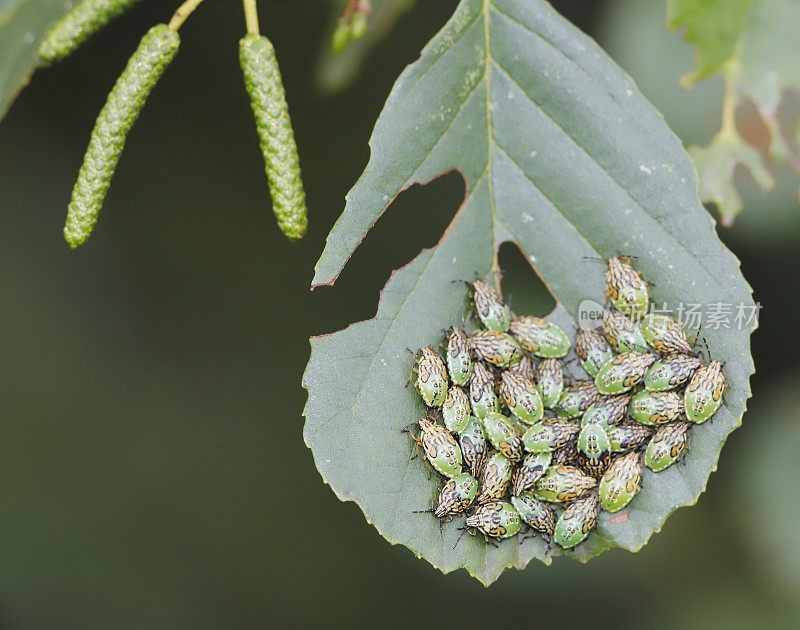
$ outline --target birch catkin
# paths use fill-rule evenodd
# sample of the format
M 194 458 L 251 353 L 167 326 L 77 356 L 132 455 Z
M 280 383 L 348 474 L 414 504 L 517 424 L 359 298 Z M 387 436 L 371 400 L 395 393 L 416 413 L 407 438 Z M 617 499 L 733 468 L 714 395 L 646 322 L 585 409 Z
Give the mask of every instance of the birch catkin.
M 52 63 L 59 61 L 66 57 L 114 18 L 141 0 L 83 0 L 50 28 L 40 45 L 39 54 L 42 60 Z
M 264 160 L 274 212 L 280 228 L 289 239 L 297 240 L 305 234 L 307 227 L 307 212 L 297 150 L 278 64 L 272 44 L 266 37 L 254 34 L 248 34 L 240 40 L 240 63 L 244 76 L 245 86 L 250 98 Z
M 117 81 L 97 119 L 78 178 L 73 190 L 64 232 L 67 242 L 74 248 L 84 243 L 89 236 L 96 222 L 128 133 L 136 120 L 150 92 L 177 52 L 180 40 L 177 32 L 162 24 L 150 29 L 129 61 L 127 66 Z

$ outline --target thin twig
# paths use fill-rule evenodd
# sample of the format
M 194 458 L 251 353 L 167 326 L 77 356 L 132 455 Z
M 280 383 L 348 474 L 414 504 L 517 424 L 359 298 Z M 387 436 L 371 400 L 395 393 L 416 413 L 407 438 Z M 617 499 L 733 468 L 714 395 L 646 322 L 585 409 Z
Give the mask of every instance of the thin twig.
M 175 12 L 168 25 L 170 29 L 177 31 L 184 22 L 203 0 L 186 0 Z
M 247 30 L 248 34 L 260 35 L 258 19 L 256 0 L 243 0 L 244 10 Z

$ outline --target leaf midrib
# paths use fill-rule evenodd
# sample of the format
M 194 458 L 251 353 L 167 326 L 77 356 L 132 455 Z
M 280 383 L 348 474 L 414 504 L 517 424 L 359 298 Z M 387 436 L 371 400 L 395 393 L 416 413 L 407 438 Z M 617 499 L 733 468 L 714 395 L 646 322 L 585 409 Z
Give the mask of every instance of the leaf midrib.
M 494 143 L 492 106 L 491 99 L 491 66 L 493 61 L 490 45 L 490 9 L 493 5 L 490 0 L 482 0 L 483 4 L 484 50 L 484 72 L 482 81 L 485 85 L 485 92 L 487 151 L 487 160 L 485 172 L 488 178 L 489 207 L 492 221 L 492 243 L 493 251 L 491 272 L 499 272 L 499 266 L 496 227 L 497 223 L 496 206 L 494 195 L 494 184 L 492 162 L 492 147 Z M 494 273 L 496 290 L 500 293 L 500 273 Z

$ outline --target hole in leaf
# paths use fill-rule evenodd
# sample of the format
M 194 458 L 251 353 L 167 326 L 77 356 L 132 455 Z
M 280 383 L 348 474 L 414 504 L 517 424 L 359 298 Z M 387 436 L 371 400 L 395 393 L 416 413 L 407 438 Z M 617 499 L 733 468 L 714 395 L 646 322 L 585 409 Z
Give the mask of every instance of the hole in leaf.
M 752 100 L 744 99 L 737 111 L 736 119 L 738 129 L 745 141 L 759 150 L 762 154 L 766 154 L 769 149 L 769 130 L 763 118 L 756 108 Z
M 511 307 L 517 315 L 532 315 L 543 317 L 550 313 L 555 307 L 556 303 L 555 299 L 517 246 L 509 241 L 501 245 L 499 252 L 499 267 L 503 271 L 502 282 L 502 288 L 505 299 L 510 301 Z
M 377 296 L 387 282 L 392 271 L 408 264 L 418 256 L 423 249 L 434 247 L 439 241 L 464 200 L 465 188 L 463 177 L 458 172 L 450 172 L 424 185 L 414 185 L 399 194 L 379 219 L 349 261 L 333 292 L 326 290 L 316 291 L 325 302 L 319 306 L 326 315 L 326 328 L 344 327 L 350 322 L 374 318 L 377 303 Z

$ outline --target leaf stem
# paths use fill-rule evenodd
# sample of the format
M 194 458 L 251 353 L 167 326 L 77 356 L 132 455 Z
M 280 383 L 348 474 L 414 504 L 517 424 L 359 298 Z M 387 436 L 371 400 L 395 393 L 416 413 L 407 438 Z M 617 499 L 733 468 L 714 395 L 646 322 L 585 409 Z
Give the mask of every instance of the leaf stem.
M 184 22 L 198 6 L 204 0 L 185 0 L 181 6 L 176 10 L 168 25 L 171 30 L 177 31 Z
M 243 0 L 243 4 L 247 31 L 250 34 L 260 35 L 259 29 L 257 7 L 256 0 Z
M 739 70 L 738 63 L 731 58 L 726 64 L 722 72 L 725 82 L 725 88 L 722 107 L 722 116 L 721 129 L 719 135 L 723 136 L 734 137 L 738 136 L 736 128 L 735 115 L 737 103 L 736 102 L 735 85 Z
M 722 110 L 722 121 L 721 134 L 732 136 L 736 136 L 735 113 L 736 105 L 733 87 L 733 81 L 726 79 L 726 84 Z

